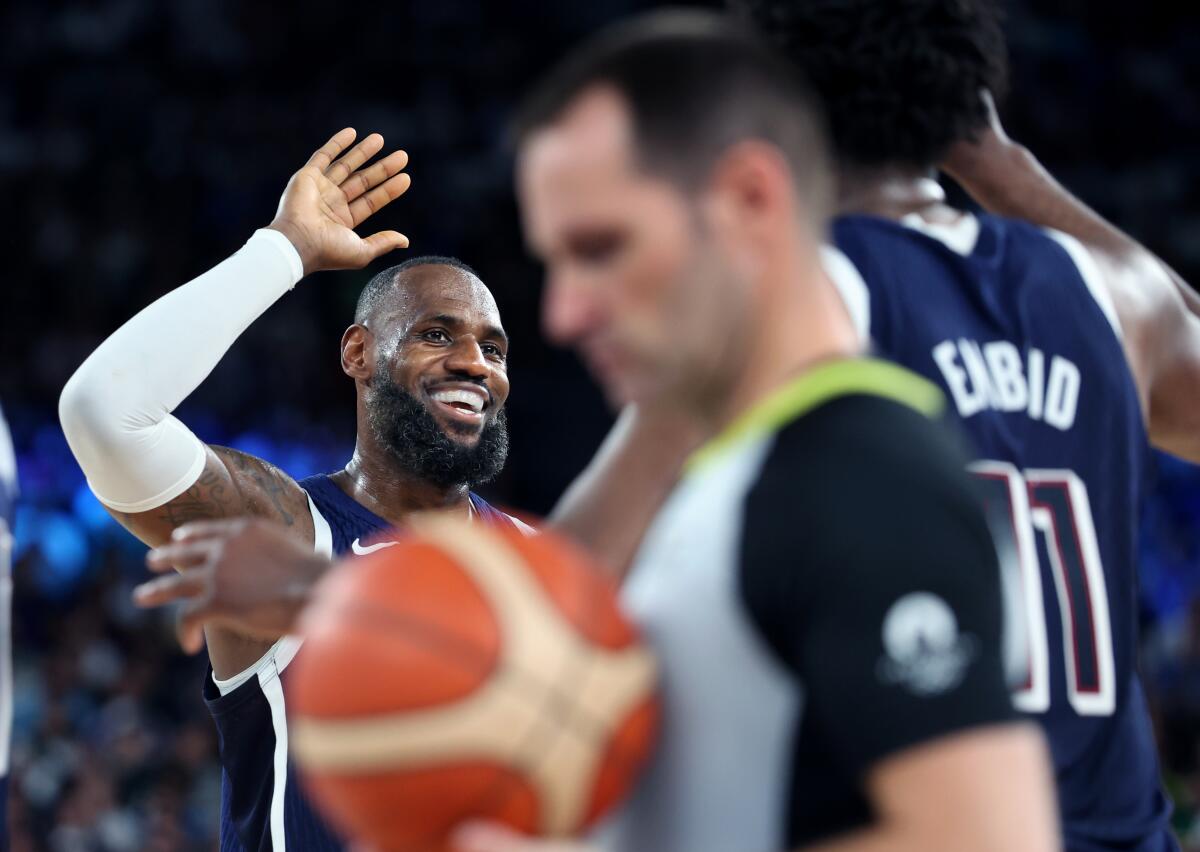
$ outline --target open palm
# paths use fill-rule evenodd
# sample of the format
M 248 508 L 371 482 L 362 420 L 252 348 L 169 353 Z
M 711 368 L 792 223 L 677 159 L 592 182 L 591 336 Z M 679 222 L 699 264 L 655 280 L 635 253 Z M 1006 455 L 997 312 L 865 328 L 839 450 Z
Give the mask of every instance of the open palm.
M 355 129 L 347 128 L 340 131 L 312 155 L 304 166 L 292 176 L 281 198 L 276 215 L 270 227 L 285 234 L 297 249 L 303 261 L 305 274 L 319 270 L 360 268 L 385 253 L 408 245 L 407 237 L 387 229 L 361 238 L 353 229 L 408 190 L 411 180 L 403 170 L 408 162 L 407 154 L 400 149 L 371 164 L 363 167 L 383 147 L 384 139 L 380 134 L 370 134 L 342 156 L 337 158 L 356 138 Z

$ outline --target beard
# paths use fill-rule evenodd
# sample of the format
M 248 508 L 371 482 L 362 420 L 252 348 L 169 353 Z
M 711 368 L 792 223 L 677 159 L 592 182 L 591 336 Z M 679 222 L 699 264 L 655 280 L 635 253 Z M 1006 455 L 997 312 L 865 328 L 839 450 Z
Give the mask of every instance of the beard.
M 463 485 L 472 488 L 490 481 L 503 469 L 509 448 L 506 414 L 503 409 L 485 425 L 474 445 L 467 445 L 451 438 L 421 401 L 395 383 L 383 368 L 377 369 L 372 381 L 372 392 L 365 401 L 369 425 L 375 438 L 404 470 L 442 488 Z

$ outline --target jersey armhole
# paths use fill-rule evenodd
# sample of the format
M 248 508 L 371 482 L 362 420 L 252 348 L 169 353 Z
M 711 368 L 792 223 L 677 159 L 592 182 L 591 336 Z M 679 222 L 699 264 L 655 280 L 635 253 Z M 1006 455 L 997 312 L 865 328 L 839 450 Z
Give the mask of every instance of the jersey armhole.
M 291 661 L 299 647 L 300 641 L 298 637 L 284 636 L 274 643 L 260 659 L 246 669 L 226 679 L 218 679 L 214 672 L 211 679 L 222 697 L 228 695 L 256 676 L 268 666 L 273 663 L 277 672 L 283 671 Z M 314 526 L 314 552 L 332 559 L 332 534 L 329 524 L 315 504 L 310 495 L 306 492 L 308 503 Z
M 1095 259 L 1087 248 L 1078 240 L 1072 236 L 1057 230 L 1045 228 L 1044 232 L 1065 250 L 1075 266 L 1087 289 L 1111 326 L 1118 340 L 1123 343 L 1123 334 L 1117 313 L 1110 295 L 1104 283 L 1102 273 Z
M 330 526 L 314 502 L 311 495 L 306 491 L 306 496 L 314 528 L 314 550 L 317 554 L 331 559 L 333 555 L 332 534 Z

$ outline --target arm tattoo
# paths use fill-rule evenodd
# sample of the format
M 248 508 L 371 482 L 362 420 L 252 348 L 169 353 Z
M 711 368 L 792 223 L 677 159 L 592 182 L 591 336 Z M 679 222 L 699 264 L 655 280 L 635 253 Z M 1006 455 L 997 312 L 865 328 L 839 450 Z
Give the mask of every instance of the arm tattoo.
M 223 517 L 234 513 L 236 506 L 236 496 L 231 494 L 220 476 L 210 470 L 205 470 L 195 484 L 188 488 L 185 492 L 156 510 L 157 517 L 174 528 L 190 521 Z
M 286 526 L 294 526 L 295 518 L 285 505 L 283 499 L 286 494 L 286 481 L 284 475 L 275 466 L 253 456 L 228 448 L 213 448 L 226 462 L 230 463 L 235 485 L 239 484 L 239 480 L 251 482 L 257 487 L 258 494 L 245 494 L 246 501 L 254 514 L 267 515 L 274 515 Z M 263 496 L 268 500 L 273 511 L 264 511 Z

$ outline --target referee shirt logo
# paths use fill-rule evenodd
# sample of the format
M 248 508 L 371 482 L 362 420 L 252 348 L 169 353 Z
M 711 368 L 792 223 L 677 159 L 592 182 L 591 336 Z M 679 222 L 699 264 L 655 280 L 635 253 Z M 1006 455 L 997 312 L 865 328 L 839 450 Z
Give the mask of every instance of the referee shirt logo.
M 916 696 L 933 696 L 955 688 L 960 682 L 977 652 L 978 641 L 973 635 L 960 633 L 954 612 L 942 598 L 929 592 L 915 592 L 906 595 L 895 602 L 888 611 L 883 623 L 882 638 L 886 655 L 879 660 L 878 674 L 882 682 L 901 685 Z

